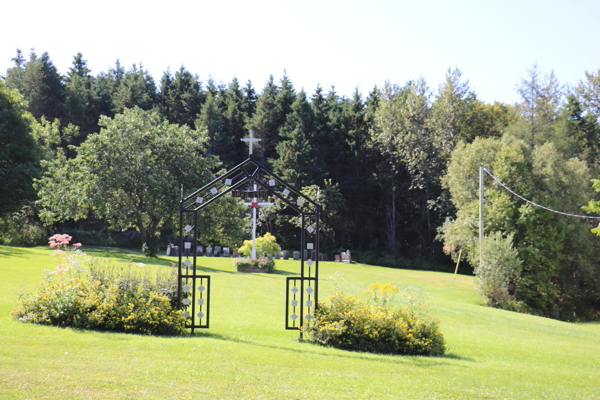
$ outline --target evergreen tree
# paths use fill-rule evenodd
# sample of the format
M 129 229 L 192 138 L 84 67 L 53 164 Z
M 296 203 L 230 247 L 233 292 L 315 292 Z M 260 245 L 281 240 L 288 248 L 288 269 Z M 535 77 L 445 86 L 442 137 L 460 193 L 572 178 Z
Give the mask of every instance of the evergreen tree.
M 536 62 L 528 72 L 527 78 L 521 80 L 521 84 L 517 89 L 523 101 L 518 105 L 521 114 L 527 122 L 527 125 L 519 129 L 521 135 L 528 134 L 529 138 L 527 141 L 533 146 L 539 143 L 544 143 L 543 139 L 538 141 L 536 137 L 552 127 L 558 114 L 562 98 L 562 89 L 553 71 L 542 79 Z
M 283 140 L 276 147 L 277 153 L 279 157 L 270 161 L 274 167 L 274 171 L 285 180 L 298 188 L 309 185 L 322 180 L 314 155 L 314 151 L 312 146 L 308 139 L 313 131 L 313 123 L 314 115 L 311 107 L 307 100 L 304 91 L 301 91 L 292 105 L 291 112 L 288 116 L 285 125 L 281 128 L 280 133 Z
M 92 98 L 91 88 L 93 79 L 87 66 L 87 61 L 83 59 L 82 53 L 77 53 L 68 72 L 65 80 L 66 86 L 66 121 L 63 123 L 71 123 L 80 127 L 80 131 L 82 134 L 74 144 L 77 145 L 83 141 L 89 133 L 93 132 L 97 127 L 98 120 L 93 118 L 91 106 Z
M 278 123 L 281 127 L 286 121 L 287 116 L 292 112 L 292 105 L 296 99 L 296 95 L 295 90 L 291 81 L 287 75 L 287 71 L 284 70 L 284 74 L 280 82 L 279 90 L 277 94 L 276 101 Z
M 91 96 L 89 108 L 90 108 L 89 113 L 90 119 L 96 123 L 93 130 L 96 134 L 99 130 L 98 122 L 101 115 L 103 115 L 111 118 L 114 117 L 114 106 L 113 99 L 114 85 L 115 83 L 112 75 L 102 72 L 93 79 L 91 89 Z
M 36 119 L 44 116 L 49 119 L 64 119 L 65 115 L 65 106 L 66 92 L 64 84 L 60 75 L 52 62 L 48 53 L 44 52 L 40 58 L 32 48 L 29 59 L 24 68 L 22 84 L 15 87 L 19 90 L 29 105 L 29 110 Z M 17 81 L 11 79 L 8 83 Z
M 280 122 L 279 114 L 277 108 L 277 101 L 278 89 L 275 83 L 272 75 L 271 75 L 258 99 L 256 103 L 256 111 L 246 124 L 246 128 L 253 131 L 255 137 L 262 139 L 254 157 L 263 161 L 276 157 L 276 147 L 280 140 L 279 134 Z
M 209 154 L 219 156 L 222 162 L 229 166 L 232 164 L 232 157 L 231 150 L 233 146 L 233 139 L 226 134 L 226 126 L 227 122 L 223 116 L 221 109 L 222 98 L 214 96 L 210 90 L 209 90 L 207 99 L 202 108 L 202 110 L 196 122 L 199 130 L 201 126 L 207 129 L 208 139 L 207 149 Z
M 240 140 L 246 135 L 244 127 L 247 113 L 245 108 L 246 104 L 242 90 L 239 85 L 237 78 L 234 78 L 228 87 L 226 99 L 226 110 L 224 115 L 226 123 L 226 132 L 223 133 L 228 136 L 232 142 L 230 150 L 231 155 L 228 160 L 222 160 L 228 162 L 233 166 L 246 159 L 245 152 L 246 144 Z
M 577 157 L 587 162 L 588 166 L 595 168 L 600 162 L 600 129 L 596 117 L 591 113 L 584 114 L 581 104 L 577 98 L 573 95 L 569 95 L 566 103 L 562 109 L 554 127 L 545 138 L 554 144 L 557 149 L 568 158 Z
M 167 118 L 170 122 L 193 127 L 198 114 L 200 113 L 206 96 L 202 89 L 202 85 L 198 77 L 193 75 L 182 66 L 173 76 L 169 70 L 165 71 L 161 79 L 160 90 L 161 111 L 163 116 Z
M 244 92 L 244 98 L 246 106 L 245 105 L 246 115 L 246 120 L 250 120 L 252 118 L 256 111 L 257 95 L 250 79 L 246 85 L 243 90 Z
M 10 88 L 19 90 L 20 93 L 24 93 L 24 78 L 26 66 L 27 62 L 23 55 L 21 50 L 17 48 L 15 57 L 10 59 L 15 63 L 13 67 L 8 69 L 4 80 L 8 88 Z
M 120 72 L 116 69 L 115 74 L 115 82 L 119 82 L 119 86 L 114 95 L 113 100 L 115 113 L 120 113 L 127 108 L 133 108 L 136 106 L 144 110 L 150 110 L 157 103 L 157 91 L 155 83 L 148 71 L 143 69 L 142 65 L 138 68 L 134 63 L 130 70 L 125 73 L 122 79 L 119 76 Z
M 597 120 L 600 119 L 600 68 L 595 72 L 585 72 L 585 80 L 580 81 L 574 90 L 574 92 L 582 106 L 583 110 L 593 115 Z

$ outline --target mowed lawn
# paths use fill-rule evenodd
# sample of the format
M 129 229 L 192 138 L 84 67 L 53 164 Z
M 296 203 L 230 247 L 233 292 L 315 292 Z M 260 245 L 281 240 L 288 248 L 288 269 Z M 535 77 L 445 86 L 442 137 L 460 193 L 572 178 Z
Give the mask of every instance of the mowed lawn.
M 0 399 L 201 399 L 589 399 L 600 398 L 600 323 L 574 324 L 483 307 L 472 277 L 432 272 L 393 269 L 355 264 L 321 263 L 321 298 L 327 297 L 334 288 L 333 280 L 326 279 L 337 271 L 343 274 L 342 289 L 355 294 L 372 283 L 392 283 L 400 287 L 415 286 L 424 292 L 432 313 L 439 321 L 447 343 L 447 355 L 439 358 L 383 355 L 336 350 L 298 341 L 298 332 L 284 330 L 284 299 L 285 277 L 299 275 L 299 262 L 278 260 L 274 275 L 236 273 L 229 258 L 200 258 L 201 269 L 212 275 L 211 328 L 190 337 L 173 338 L 95 332 L 24 324 L 12 319 L 9 312 L 17 306 L 17 293 L 23 284 L 32 292 L 39 282 L 43 270 L 54 268 L 56 261 L 44 247 L 31 249 L 0 246 Z M 164 256 L 150 262 L 138 252 L 120 249 L 90 248 L 88 252 L 100 257 L 113 257 L 116 262 L 132 261 L 169 266 L 173 260 Z

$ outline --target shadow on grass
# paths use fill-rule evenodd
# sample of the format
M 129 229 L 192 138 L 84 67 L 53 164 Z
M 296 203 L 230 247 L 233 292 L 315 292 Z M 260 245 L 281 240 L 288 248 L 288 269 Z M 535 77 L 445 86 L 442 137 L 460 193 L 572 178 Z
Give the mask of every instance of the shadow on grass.
M 31 250 L 34 248 L 8 246 L 4 245 L 0 245 L 0 256 L 5 257 L 13 257 L 26 258 L 30 258 L 38 256 L 37 254 L 33 254 Z
M 408 361 L 418 367 L 428 368 L 433 366 L 450 365 L 450 363 L 442 361 L 445 359 L 451 359 L 474 362 L 472 359 L 454 354 L 449 354 L 439 357 L 384 354 L 378 353 L 368 353 L 349 350 L 337 349 L 345 353 L 343 354 L 327 354 L 322 352 L 302 349 L 294 349 L 280 346 L 263 344 L 245 340 L 236 339 L 225 335 L 207 332 L 197 332 L 189 339 L 202 338 L 208 338 L 259 347 L 304 354 L 308 353 L 325 357 L 341 357 L 350 359 L 372 361 L 379 361 L 397 365 L 404 364 Z M 336 349 L 330 346 L 329 345 L 324 348 Z M 372 356 L 365 356 L 365 354 L 371 354 Z M 310 344 L 309 341 L 304 343 Z

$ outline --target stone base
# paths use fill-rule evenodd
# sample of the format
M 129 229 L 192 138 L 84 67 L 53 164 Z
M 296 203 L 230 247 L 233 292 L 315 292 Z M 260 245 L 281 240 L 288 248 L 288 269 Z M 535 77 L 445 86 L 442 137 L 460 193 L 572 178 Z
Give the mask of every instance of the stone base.
M 271 273 L 265 268 L 260 268 L 256 266 L 247 266 L 245 267 L 240 267 L 238 270 L 238 272 L 257 273 Z

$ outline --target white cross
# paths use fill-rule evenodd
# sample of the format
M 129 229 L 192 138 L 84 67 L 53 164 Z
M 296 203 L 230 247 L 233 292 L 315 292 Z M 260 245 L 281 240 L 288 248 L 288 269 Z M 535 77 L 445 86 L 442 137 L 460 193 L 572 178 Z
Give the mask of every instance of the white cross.
M 252 155 L 253 153 L 253 143 L 256 142 L 261 141 L 261 139 L 257 138 L 253 138 L 253 132 L 251 129 L 249 132 L 249 138 L 242 138 L 241 141 L 244 141 L 249 143 L 249 155 Z
M 252 258 L 256 260 L 256 215 L 257 215 L 256 211 L 259 206 L 271 206 L 275 203 L 267 203 L 269 202 L 261 203 L 258 202 L 256 197 L 254 197 L 251 203 L 245 202 L 244 205 L 251 205 L 253 209 L 253 217 L 252 240 Z M 254 182 L 254 191 L 257 192 L 257 186 Z

